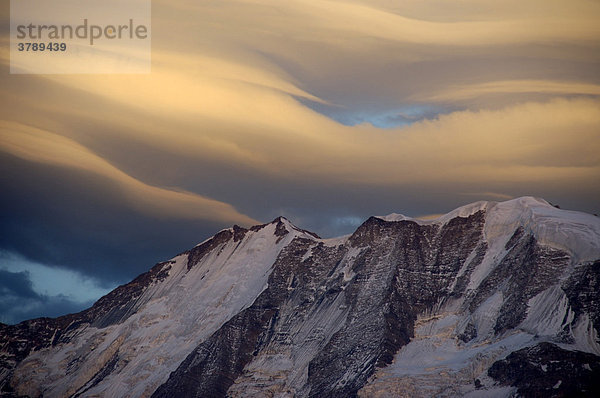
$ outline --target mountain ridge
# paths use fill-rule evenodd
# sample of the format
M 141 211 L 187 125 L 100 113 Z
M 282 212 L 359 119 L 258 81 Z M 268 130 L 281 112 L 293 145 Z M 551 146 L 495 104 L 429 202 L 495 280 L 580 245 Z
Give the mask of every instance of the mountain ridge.
M 86 311 L 58 318 L 27 321 L 12 327 L 3 325 L 1 332 L 10 342 L 3 346 L 0 379 L 4 392 L 34 396 L 82 396 L 96 394 L 118 396 L 166 396 L 175 392 L 183 396 L 396 396 L 406 390 L 416 397 L 447 390 L 453 396 L 530 391 L 559 394 L 573 388 L 593 388 L 588 384 L 576 387 L 563 380 L 557 388 L 524 385 L 507 371 L 536 355 L 558 356 L 562 349 L 575 354 L 569 366 L 578 366 L 583 381 L 598 372 L 600 317 L 598 291 L 600 259 L 600 220 L 593 216 L 556 209 L 543 200 L 526 197 L 504 202 L 478 202 L 457 209 L 434 220 L 420 220 L 398 215 L 369 218 L 350 236 L 326 239 L 296 227 L 284 217 L 248 229 L 236 226 L 221 231 L 210 238 L 109 293 Z M 20 341 L 23 350 L 9 346 Z

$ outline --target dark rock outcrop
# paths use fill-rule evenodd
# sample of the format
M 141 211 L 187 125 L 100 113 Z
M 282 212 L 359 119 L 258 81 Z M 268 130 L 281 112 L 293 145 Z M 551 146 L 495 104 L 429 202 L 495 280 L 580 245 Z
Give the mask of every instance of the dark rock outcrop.
M 554 344 L 544 342 L 531 347 L 524 348 L 512 353 L 502 360 L 495 362 L 488 371 L 488 375 L 503 385 L 515 386 L 519 395 L 525 397 L 600 397 L 600 357 L 587 353 L 562 349 Z
M 566 214 L 537 199 L 523 198 L 502 204 L 478 203 L 430 223 L 401 217 L 369 218 L 350 236 L 327 241 L 294 226 L 283 217 L 247 229 L 234 225 L 170 261 L 163 262 L 102 298 L 88 310 L 54 319 L 42 318 L 10 326 L 0 324 L 0 385 L 6 396 L 18 394 L 65 396 L 108 395 L 170 397 L 265 397 L 272 396 L 326 398 L 369 396 L 384 392 L 390 396 L 460 395 L 464 392 L 510 386 L 522 396 L 598 396 L 600 305 L 599 227 L 561 219 Z M 532 210 L 539 206 L 546 223 L 550 209 L 556 217 L 555 224 L 538 227 Z M 564 226 L 586 238 L 581 242 L 552 236 Z M 402 359 L 423 367 L 421 373 L 412 371 Z M 490 217 L 494 206 L 502 207 Z

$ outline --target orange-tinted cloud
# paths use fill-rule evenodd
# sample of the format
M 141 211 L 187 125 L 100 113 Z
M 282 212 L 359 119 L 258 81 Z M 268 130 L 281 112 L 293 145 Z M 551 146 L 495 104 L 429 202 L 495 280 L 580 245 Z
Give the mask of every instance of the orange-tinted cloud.
M 270 0 L 218 2 L 175 1 L 153 3 L 153 67 L 150 75 L 56 75 L 39 77 L 48 89 L 44 92 L 2 92 L 6 105 L 1 117 L 11 125 L 29 125 L 52 132 L 48 140 L 62 143 L 60 151 L 84 140 L 87 146 L 68 152 L 86 159 L 85 166 L 121 182 L 127 179 L 113 170 L 110 147 L 138 141 L 171 157 L 174 165 L 201 159 L 252 173 L 261 178 L 388 186 L 395 187 L 405 184 L 482 184 L 481 192 L 489 192 L 488 181 L 502 182 L 506 185 L 528 183 L 564 185 L 600 176 L 600 86 L 590 71 L 599 62 L 599 4 L 581 0 L 565 2 L 496 2 L 492 3 L 436 1 L 434 6 L 423 2 Z M 350 109 L 367 105 L 374 108 L 433 103 L 448 107 L 447 113 L 400 128 L 378 129 L 366 123 L 353 127 L 340 124 L 305 105 L 309 102 Z M 84 120 L 107 131 L 93 140 L 74 120 Z M 163 198 L 156 203 L 170 202 L 161 195 L 175 195 L 181 204 L 192 194 L 163 190 L 147 196 Z M 31 104 L 29 109 L 11 108 L 10 97 Z M 129 179 L 127 185 L 140 196 L 143 189 Z M 38 161 L 46 155 L 29 153 L 28 159 Z M 102 141 L 102 158 L 95 149 L 96 141 Z M 66 167 L 82 167 L 78 162 L 62 163 Z M 186 209 L 185 214 L 210 214 Z
M 157 216 L 161 216 L 194 219 L 202 219 L 249 225 L 256 224 L 255 220 L 236 211 L 231 205 L 208 198 L 189 192 L 173 190 L 149 185 L 125 173 L 74 141 L 56 134 L 20 124 L 5 122 L 0 122 L 0 150 L 30 161 L 57 166 L 82 170 L 97 175 L 108 178 L 119 186 L 124 194 L 130 207 Z

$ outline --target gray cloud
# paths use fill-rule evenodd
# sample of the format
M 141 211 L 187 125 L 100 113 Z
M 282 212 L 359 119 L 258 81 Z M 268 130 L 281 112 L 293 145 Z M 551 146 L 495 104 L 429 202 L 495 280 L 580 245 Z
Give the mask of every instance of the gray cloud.
M 137 213 L 121 203 L 110 181 L 89 180 L 86 174 L 49 167 L 43 167 L 8 156 L 0 156 L 0 160 L 3 170 L 11 170 L 2 179 L 3 193 L 0 197 L 0 205 L 3 209 L 0 227 L 0 247 L 6 250 L 19 253 L 32 260 L 47 264 L 59 265 L 78 270 L 99 279 L 106 286 L 122 283 L 148 269 L 154 264 L 187 249 L 229 223 L 193 220 L 167 219 Z
M 17 323 L 23 320 L 41 317 L 54 317 L 83 310 L 91 305 L 94 301 L 80 302 L 75 302 L 65 296 L 50 296 L 39 294 L 33 290 L 31 281 L 27 272 L 12 272 L 0 269 L 0 322 L 10 324 Z

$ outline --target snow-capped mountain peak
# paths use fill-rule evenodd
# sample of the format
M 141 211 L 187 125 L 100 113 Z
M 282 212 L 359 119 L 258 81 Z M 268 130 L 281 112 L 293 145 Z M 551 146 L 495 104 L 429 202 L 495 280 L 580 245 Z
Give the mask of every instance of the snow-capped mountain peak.
M 567 251 L 575 257 L 575 261 L 590 261 L 600 258 L 600 217 L 585 213 L 573 211 L 563 210 L 552 205 L 543 199 L 529 196 L 525 196 L 502 202 L 490 201 L 480 201 L 460 207 L 448 213 L 432 218 L 414 218 L 395 213 L 380 218 L 386 221 L 412 221 L 422 225 L 435 224 L 444 224 L 457 217 L 467 217 L 482 210 L 486 213 L 485 234 L 491 240 L 510 235 L 518 228 L 523 228 L 526 233 L 531 233 L 542 244 L 550 246 Z
M 350 236 L 325 240 L 295 226 L 284 217 L 250 228 L 230 227 L 106 295 L 87 311 L 54 319 L 37 319 L 12 326 L 0 325 L 3 338 L 0 385 L 6 394 L 52 397 L 75 396 L 139 397 L 143 396 L 322 397 L 421 396 L 510 396 L 516 392 L 525 396 L 593 395 L 600 369 L 600 249 L 600 222 L 596 216 L 557 209 L 541 199 L 525 197 L 503 202 L 476 202 L 427 221 L 398 215 L 369 218 Z

